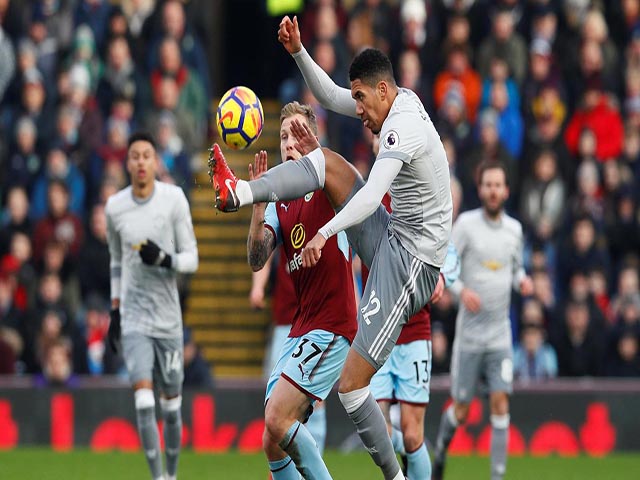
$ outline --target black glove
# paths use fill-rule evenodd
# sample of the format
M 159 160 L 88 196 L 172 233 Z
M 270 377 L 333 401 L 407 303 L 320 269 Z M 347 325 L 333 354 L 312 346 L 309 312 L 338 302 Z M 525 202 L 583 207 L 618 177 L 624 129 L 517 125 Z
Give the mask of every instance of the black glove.
M 143 262 L 148 265 L 170 268 L 172 264 L 172 257 L 161 249 L 156 243 L 149 239 L 146 239 L 140 246 L 139 254 Z
M 109 343 L 111 348 L 114 353 L 118 353 L 120 342 L 121 334 L 120 313 L 119 309 L 112 309 L 110 312 L 110 323 L 108 331 L 108 337 Z

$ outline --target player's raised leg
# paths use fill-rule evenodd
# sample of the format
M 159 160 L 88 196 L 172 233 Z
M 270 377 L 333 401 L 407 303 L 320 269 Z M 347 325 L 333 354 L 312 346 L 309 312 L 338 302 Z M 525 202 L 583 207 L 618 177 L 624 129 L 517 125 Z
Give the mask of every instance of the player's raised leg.
M 340 155 L 326 148 L 321 148 L 310 131 L 302 130 L 298 122 L 298 131 L 300 146 L 307 154 L 295 162 L 284 162 L 270 169 L 258 179 L 250 181 L 239 180 L 229 167 L 219 146 L 215 143 L 210 151 L 209 163 L 209 174 L 216 193 L 216 207 L 222 212 L 232 212 L 243 206 L 269 201 L 297 199 L 312 191 L 323 188 L 334 208 L 343 204 L 357 185 L 358 189 L 365 182 L 355 168 Z

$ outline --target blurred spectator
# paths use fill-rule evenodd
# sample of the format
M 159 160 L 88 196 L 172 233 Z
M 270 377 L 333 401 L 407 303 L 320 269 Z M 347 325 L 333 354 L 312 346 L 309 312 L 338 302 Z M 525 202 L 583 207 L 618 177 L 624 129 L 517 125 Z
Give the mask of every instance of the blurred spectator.
M 107 333 L 109 325 L 109 302 L 91 294 L 87 299 L 85 307 L 84 320 L 83 324 L 84 328 L 84 340 L 86 344 L 88 373 L 92 375 L 109 374 L 113 374 L 118 372 L 121 362 L 117 355 L 112 352 L 108 345 L 107 338 Z
M 71 53 L 66 62 L 66 67 L 69 68 L 76 64 L 81 65 L 86 69 L 89 75 L 89 88 L 92 93 L 95 92 L 99 81 L 103 73 L 103 65 L 97 50 L 94 34 L 90 27 L 85 24 L 80 24 L 77 28 L 75 32 Z
M 522 327 L 520 341 L 514 350 L 514 375 L 516 379 L 527 382 L 533 382 L 557 377 L 558 371 L 558 366 L 556 353 L 551 345 L 545 342 L 545 331 L 543 325 L 535 323 L 525 323 Z
M 104 73 L 97 87 L 97 97 L 103 116 L 108 117 L 111 113 L 114 100 L 119 97 L 133 100 L 135 110 L 140 111 L 148 100 L 144 94 L 143 81 L 132 58 L 128 43 L 125 37 L 120 36 L 110 39 L 107 48 L 107 59 Z
M 312 45 L 314 38 L 316 22 L 320 11 L 327 7 L 333 9 L 335 13 L 337 27 L 338 33 L 347 29 L 348 18 L 345 10 L 339 0 L 311 0 L 300 17 L 301 42 L 305 45 Z
M 520 217 L 526 232 L 528 232 L 529 242 L 540 243 L 546 246 L 550 246 L 549 242 L 553 240 L 564 215 L 566 189 L 563 181 L 559 175 L 556 156 L 552 150 L 546 149 L 540 151 L 533 165 L 533 171 L 524 179 L 520 196 Z M 551 259 L 552 264 L 555 258 Z
M 632 265 L 625 265 L 620 271 L 617 278 L 617 286 L 616 293 L 612 298 L 611 305 L 612 313 L 616 320 L 622 317 L 622 313 L 624 308 L 624 304 L 630 299 L 634 298 L 640 294 L 640 282 L 637 268 Z
M 5 271 L 0 271 L 0 328 L 8 328 L 18 332 L 21 329 L 24 315 L 24 308 L 20 308 L 16 303 L 16 292 L 18 285 L 16 275 Z
M 450 139 L 453 144 L 456 155 L 463 157 L 471 148 L 475 139 L 472 134 L 472 127 L 467 117 L 465 108 L 465 100 L 459 87 L 453 84 L 445 96 L 441 107 L 438 112 L 438 131 L 443 139 Z M 450 163 L 452 159 L 448 155 L 447 157 Z M 455 169 L 455 163 L 451 165 Z
M 528 73 L 522 89 L 523 105 L 525 116 L 528 122 L 532 120 L 535 99 L 539 97 L 543 88 L 554 88 L 558 93 L 560 99 L 566 100 L 566 94 L 560 71 L 553 56 L 551 45 L 547 40 L 540 38 L 534 38 L 531 43 L 529 58 L 529 64 Z
M 58 276 L 62 284 L 62 301 L 73 316 L 79 309 L 81 304 L 80 293 L 80 284 L 74 266 L 66 252 L 66 245 L 58 240 L 52 239 L 47 242 L 44 248 L 42 258 L 38 265 L 39 276 L 52 273 Z
M 212 390 L 214 387 L 213 377 L 211 373 L 211 368 L 204 359 L 201 354 L 197 345 L 193 339 L 190 330 L 185 330 L 184 335 L 184 377 L 183 386 L 186 388 L 195 388 Z
M 69 196 L 69 211 L 75 215 L 82 216 L 84 212 L 85 198 L 85 180 L 82 174 L 78 168 L 70 162 L 66 154 L 60 149 L 55 148 L 49 151 L 46 160 L 46 164 L 43 172 L 35 181 L 31 197 L 30 217 L 35 220 L 41 219 L 47 213 L 47 209 L 50 208 L 49 186 L 52 181 L 59 181 L 64 184 Z
M 431 91 L 426 81 L 426 75 L 423 74 L 422 67 L 418 53 L 414 50 L 404 50 L 400 55 L 398 65 L 398 86 L 408 88 L 414 91 L 418 96 L 427 110 L 431 110 Z
M 570 301 L 566 307 L 565 312 L 565 324 L 553 343 L 558 357 L 558 376 L 598 376 L 602 374 L 603 364 L 603 347 L 596 331 L 591 326 L 591 319 L 588 305 L 584 302 Z
M 125 120 L 112 116 L 107 120 L 106 131 L 106 142 L 101 145 L 93 154 L 88 163 L 89 168 L 86 175 L 89 185 L 88 191 L 93 192 L 92 202 L 96 200 L 96 196 L 99 190 L 100 184 L 105 175 L 105 172 L 109 171 L 113 168 L 110 164 L 116 164 L 118 168 L 124 168 L 127 156 L 128 139 L 130 134 L 129 123 Z
M 182 2 L 175 0 L 167 0 L 161 7 L 162 22 L 161 29 L 152 44 L 147 55 L 149 62 L 149 70 L 156 69 L 158 58 L 162 64 L 162 55 L 160 49 L 168 36 L 177 42 L 181 58 L 187 66 L 195 72 L 205 93 L 204 105 L 207 109 L 214 90 L 210 77 L 206 56 L 200 40 L 191 30 L 190 26 L 186 22 L 184 7 Z
M 14 330 L 10 330 L 1 326 L 0 327 L 0 375 L 10 375 L 16 373 L 16 368 L 18 355 L 14 345 L 11 340 L 16 340 L 20 344 L 22 343 Z
M 99 50 L 103 49 L 106 36 L 107 26 L 108 20 L 112 6 L 108 0 L 79 0 L 75 8 L 74 17 L 74 23 L 76 27 L 86 24 L 90 27 L 96 42 Z
M 575 156 L 578 152 L 581 133 L 586 129 L 592 130 L 595 140 L 595 157 L 602 162 L 616 157 L 622 152 L 622 142 L 624 133 L 621 115 L 603 92 L 601 80 L 597 77 L 592 77 L 586 87 L 581 105 L 574 112 L 567 126 L 564 136 L 569 151 Z
M 161 162 L 161 171 L 170 177 L 171 182 L 181 187 L 188 196 L 192 186 L 191 181 L 192 176 L 190 155 L 186 152 L 184 143 L 177 133 L 175 116 L 170 112 L 164 112 L 159 119 L 159 129 L 156 135 L 157 149 Z
M 442 70 L 447 61 L 446 54 L 456 45 L 471 45 L 471 27 L 469 22 L 469 18 L 465 15 L 454 13 L 448 17 L 445 36 L 442 40 L 439 50 L 438 61 L 434 64 L 433 73 Z M 469 50 L 470 58 L 470 63 L 473 63 L 473 52 Z M 434 62 L 433 57 L 430 62 Z
M 498 7 L 493 15 L 492 22 L 492 34 L 482 42 L 478 50 L 477 60 L 478 70 L 483 77 L 489 76 L 492 59 L 496 57 L 504 58 L 507 63 L 515 81 L 521 86 L 524 81 L 527 69 L 526 58 L 527 47 L 524 40 L 519 33 L 514 31 L 514 21 L 513 12 L 506 8 Z
M 488 96 L 488 106 L 494 110 L 499 117 L 498 128 L 498 135 L 501 142 L 513 158 L 516 159 L 520 156 L 524 134 L 524 124 L 522 116 L 519 109 L 519 96 L 517 96 L 517 91 L 514 95 L 515 101 L 510 98 L 507 81 L 494 81 L 489 85 Z M 511 165 L 516 167 L 517 162 Z M 515 179 L 515 172 L 511 172 L 513 173 Z
M 26 116 L 19 119 L 15 127 L 15 141 L 9 154 L 8 164 L 6 165 L 7 186 L 18 185 L 24 187 L 30 192 L 36 176 L 40 173 L 42 166 L 42 162 L 41 157 L 36 149 L 37 135 L 36 127 L 32 119 Z
M 147 51 L 146 47 L 151 36 L 152 24 L 151 19 L 156 4 L 156 0 L 122 0 L 120 3 L 124 14 L 127 19 L 128 27 L 133 41 L 132 46 L 132 56 L 136 59 L 136 63 L 142 64 Z
M 49 345 L 44 355 L 44 359 L 42 369 L 42 374 L 38 375 L 35 380 L 36 387 L 57 387 L 72 388 L 78 386 L 79 381 L 77 377 L 73 372 L 73 365 L 71 359 L 71 347 L 66 339 L 60 339 Z
M 445 97 L 451 88 L 459 88 L 464 100 L 467 118 L 470 122 L 474 122 L 477 114 L 477 110 L 480 103 L 482 86 L 480 77 L 476 71 L 471 67 L 470 60 L 469 47 L 462 45 L 452 45 L 450 49 L 446 54 L 446 62 L 445 69 L 441 70 L 437 75 L 434 82 L 434 91 L 433 96 L 435 107 L 440 109 L 444 101 Z
M 60 180 L 50 180 L 48 187 L 48 214 L 36 223 L 33 237 L 34 241 L 33 250 L 36 261 L 41 260 L 46 243 L 51 240 L 55 239 L 65 244 L 72 257 L 76 259 L 84 238 L 82 223 L 79 218 L 69 210 L 69 192 L 65 183 Z
M 598 267 L 591 269 L 588 273 L 588 278 L 590 295 L 593 299 L 600 312 L 601 316 L 610 324 L 614 319 L 611 308 L 609 293 L 609 284 L 607 274 L 603 268 Z
M 613 342 L 613 351 L 608 359 L 606 369 L 606 375 L 614 377 L 640 377 L 640 357 L 638 329 L 624 329 L 620 335 L 614 337 Z
M 6 209 L 2 214 L 0 223 L 1 227 L 0 234 L 0 256 L 9 252 L 11 240 L 15 232 L 20 232 L 30 236 L 32 229 L 32 225 L 28 216 L 29 206 L 29 201 L 24 187 L 16 186 L 10 189 L 7 193 Z
M 16 65 L 13 47 L 10 39 L 5 32 L 3 27 L 0 24 L 0 64 L 2 65 L 2 69 L 0 69 L 0 101 L 2 100 L 14 74 Z
M 93 206 L 89 220 L 89 226 L 86 239 L 81 248 L 78 259 L 78 277 L 80 281 L 82 298 L 86 301 L 89 297 L 96 297 L 107 303 L 110 299 L 110 272 L 109 263 L 110 259 L 106 237 L 107 228 L 103 202 Z

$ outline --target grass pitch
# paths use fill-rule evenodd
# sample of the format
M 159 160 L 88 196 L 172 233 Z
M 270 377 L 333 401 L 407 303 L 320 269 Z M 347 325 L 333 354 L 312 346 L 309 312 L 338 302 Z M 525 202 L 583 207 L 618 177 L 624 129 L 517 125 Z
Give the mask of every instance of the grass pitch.
M 87 450 L 77 450 L 67 453 L 57 453 L 50 450 L 21 448 L 17 450 L 0 452 L 0 478 L 4 480 L 86 480 L 136 480 L 150 478 L 142 453 L 94 453 Z M 537 458 L 529 457 L 509 458 L 506 480 L 577 480 L 594 479 L 637 480 L 640 476 L 640 454 L 619 454 L 600 459 L 585 457 L 566 458 L 550 457 Z M 268 479 L 266 462 L 262 454 L 196 454 L 186 449 L 180 457 L 179 478 L 183 480 L 219 479 L 224 480 L 264 480 Z M 325 457 L 329 469 L 336 480 L 372 480 L 382 477 L 366 453 L 343 454 L 330 450 Z M 485 457 L 449 457 L 445 480 L 489 479 L 489 460 Z

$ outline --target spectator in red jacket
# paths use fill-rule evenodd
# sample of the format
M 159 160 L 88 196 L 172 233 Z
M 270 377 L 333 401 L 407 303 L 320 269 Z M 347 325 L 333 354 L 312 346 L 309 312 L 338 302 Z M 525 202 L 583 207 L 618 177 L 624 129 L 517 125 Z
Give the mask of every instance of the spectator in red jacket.
M 603 162 L 618 156 L 622 150 L 624 131 L 622 119 L 618 110 L 612 105 L 607 96 L 602 90 L 602 85 L 599 77 L 593 77 L 588 81 L 581 106 L 576 109 L 568 124 L 565 134 L 565 141 L 570 152 L 574 155 L 578 152 L 578 146 L 581 133 L 584 129 L 589 129 L 594 133 L 597 144 L 595 153 L 598 160 Z

